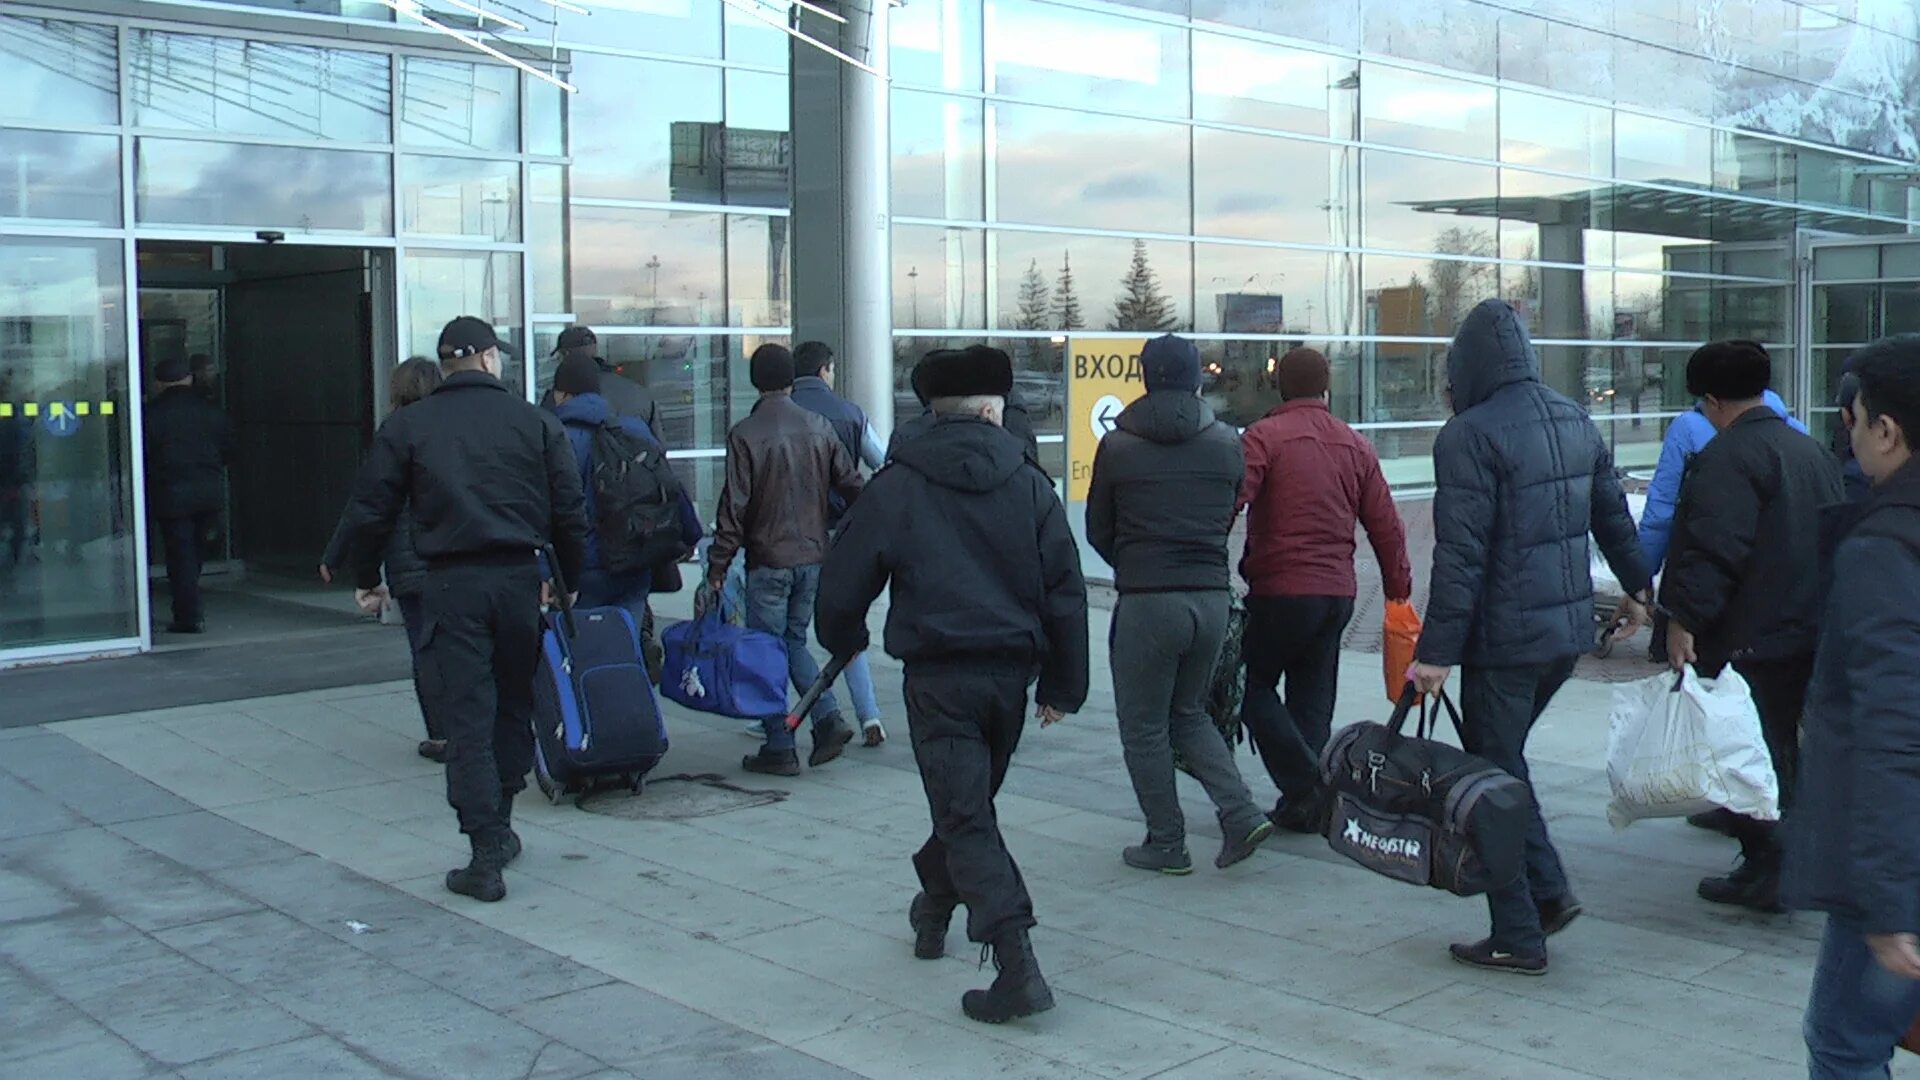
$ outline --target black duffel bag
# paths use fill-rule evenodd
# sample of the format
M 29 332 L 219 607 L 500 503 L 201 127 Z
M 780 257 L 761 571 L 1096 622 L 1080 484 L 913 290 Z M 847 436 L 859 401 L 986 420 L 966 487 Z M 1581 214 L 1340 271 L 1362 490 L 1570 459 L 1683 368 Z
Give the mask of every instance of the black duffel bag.
M 1421 704 L 1419 725 L 1413 737 L 1401 732 L 1420 697 L 1409 683 L 1387 724 L 1360 722 L 1339 731 L 1327 745 L 1320 761 L 1330 813 L 1326 836 L 1332 849 L 1365 867 L 1390 878 L 1468 897 L 1518 881 L 1524 871 L 1525 835 L 1533 799 L 1527 784 L 1486 760 L 1430 738 L 1440 708 Z M 1437 699 L 1460 731 L 1460 717 L 1443 691 Z

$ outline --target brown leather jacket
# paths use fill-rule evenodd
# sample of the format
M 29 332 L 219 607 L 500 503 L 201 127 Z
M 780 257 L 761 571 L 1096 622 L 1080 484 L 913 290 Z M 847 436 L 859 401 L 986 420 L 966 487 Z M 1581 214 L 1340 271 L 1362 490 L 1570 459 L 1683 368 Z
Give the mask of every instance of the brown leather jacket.
M 864 485 L 856 463 L 830 424 L 822 417 L 794 403 L 787 394 L 763 395 L 748 417 L 734 426 L 728 435 L 726 479 L 719 503 L 708 572 L 715 578 L 723 576 L 736 554 L 744 547 L 749 569 L 800 567 L 821 564 L 825 558 L 829 540 L 829 492 L 837 493 L 850 504 Z

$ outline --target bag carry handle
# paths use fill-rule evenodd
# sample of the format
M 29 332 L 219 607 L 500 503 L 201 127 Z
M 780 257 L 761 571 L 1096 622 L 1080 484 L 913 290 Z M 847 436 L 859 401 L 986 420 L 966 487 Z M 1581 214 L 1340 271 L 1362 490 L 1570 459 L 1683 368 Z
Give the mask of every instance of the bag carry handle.
M 1434 695 L 1438 703 L 1424 702 L 1422 694 L 1410 680 L 1406 685 L 1387 724 L 1388 730 L 1397 735 L 1403 732 L 1406 722 L 1417 703 L 1420 707 L 1420 717 L 1416 727 L 1416 736 L 1422 738 L 1429 738 L 1437 727 L 1437 720 L 1440 710 L 1444 708 L 1452 723 L 1457 734 L 1461 734 L 1461 718 L 1454 704 L 1443 688 Z

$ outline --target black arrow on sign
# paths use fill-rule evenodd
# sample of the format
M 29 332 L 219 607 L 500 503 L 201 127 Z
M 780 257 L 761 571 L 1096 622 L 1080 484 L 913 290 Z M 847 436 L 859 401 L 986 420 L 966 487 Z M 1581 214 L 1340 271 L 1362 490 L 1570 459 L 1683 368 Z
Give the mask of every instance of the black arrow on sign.
M 1105 433 L 1110 433 L 1116 427 L 1117 417 L 1111 404 L 1106 404 L 1094 417 Z

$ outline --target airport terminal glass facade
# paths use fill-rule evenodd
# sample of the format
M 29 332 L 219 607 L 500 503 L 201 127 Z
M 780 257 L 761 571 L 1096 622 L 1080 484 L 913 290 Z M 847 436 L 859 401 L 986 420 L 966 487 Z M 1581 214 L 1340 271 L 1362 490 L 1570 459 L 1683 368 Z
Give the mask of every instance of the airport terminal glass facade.
M 898 388 L 915 356 L 943 342 L 989 339 L 1009 349 L 1056 468 L 1064 413 L 1061 338 L 1071 333 L 1188 331 L 1203 342 L 1210 398 L 1228 420 L 1249 423 L 1273 404 L 1272 362 L 1293 344 L 1313 344 L 1335 362 L 1334 408 L 1375 438 L 1394 482 L 1416 489 L 1431 477 L 1427 453 L 1446 412 L 1445 345 L 1466 309 L 1488 295 L 1509 298 L 1530 318 L 1548 381 L 1592 406 L 1628 466 L 1650 466 L 1667 419 L 1687 405 L 1680 366 L 1701 339 L 1744 335 L 1775 347 L 1782 392 L 1813 414 L 1848 346 L 1919 319 L 1915 180 L 1920 19 L 1909 0 L 1575 3 L 1562 0 L 909 0 L 892 11 L 892 286 Z M 530 396 L 544 390 L 552 341 L 571 321 L 595 325 L 607 357 L 659 399 L 663 432 L 704 505 L 712 506 L 726 429 L 752 406 L 744 359 L 759 343 L 791 339 L 791 205 L 790 42 L 779 30 L 716 0 L 583 0 L 589 17 L 539 3 L 513 5 L 521 32 L 429 0 L 432 17 L 578 87 L 571 94 L 363 0 L 146 3 L 137 16 L 11 3 L 0 18 L 0 657 L 145 638 L 138 424 L 145 352 L 154 344 L 140 282 L 161 244 L 254 244 L 256 231 L 365 252 L 382 362 L 430 351 L 439 324 L 458 312 L 490 317 L 529 358 L 509 371 Z

